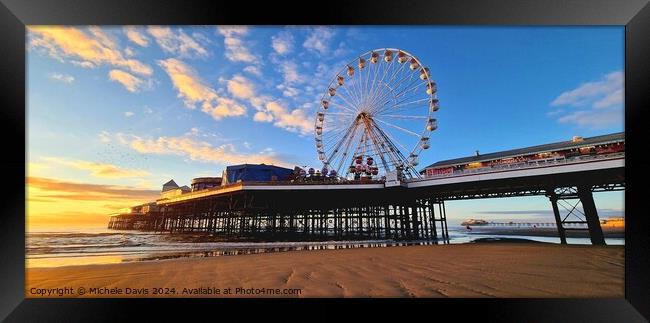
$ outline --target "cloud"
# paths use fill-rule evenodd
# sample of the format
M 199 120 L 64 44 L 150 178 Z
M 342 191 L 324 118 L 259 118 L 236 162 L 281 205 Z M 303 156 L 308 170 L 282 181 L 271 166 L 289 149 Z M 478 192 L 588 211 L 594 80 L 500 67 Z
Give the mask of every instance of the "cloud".
M 259 111 L 255 113 L 254 117 L 254 121 L 261 122 L 271 122 L 273 121 L 273 117 L 270 113 L 262 112 L 264 111 Z
M 298 66 L 295 62 L 289 61 L 285 61 L 280 63 L 279 67 L 284 79 L 285 84 L 292 84 L 301 83 L 305 81 L 305 77 L 300 74 L 298 70 Z
M 350 54 L 352 51 L 350 50 L 350 46 L 347 45 L 346 42 L 342 41 L 343 42 L 340 42 L 336 50 L 334 50 L 333 55 L 335 57 L 339 57 Z
M 30 40 L 30 48 L 39 49 L 43 50 L 52 57 L 62 61 L 68 60 L 73 64 L 84 67 L 95 67 L 104 64 L 124 68 L 129 70 L 134 73 L 147 76 L 152 75 L 153 71 L 149 66 L 137 60 L 126 58 L 112 39 L 98 28 L 94 27 L 88 28 L 86 32 L 78 28 L 59 26 L 54 27 L 48 26 L 32 26 L 28 28 Z
M 110 137 L 110 133 L 106 131 L 102 131 L 98 136 L 101 142 L 104 143 L 109 143 L 111 141 Z
M 608 94 L 594 103 L 593 107 L 596 108 L 600 109 L 623 104 L 624 99 L 623 88 L 616 90 Z
M 134 93 L 139 91 L 142 87 L 144 83 L 143 80 L 126 72 L 119 70 L 111 70 L 109 73 L 109 80 L 117 82 L 121 84 L 130 92 Z
M 556 117 L 558 122 L 565 124 L 574 124 L 581 127 L 598 128 L 603 128 L 620 125 L 623 125 L 624 119 L 623 102 L 624 104 L 624 92 L 623 83 L 624 75 L 622 71 L 616 71 L 603 76 L 600 80 L 588 82 L 582 84 L 576 88 L 562 93 L 555 99 L 551 102 L 551 106 L 561 106 L 578 107 L 583 110 L 569 112 L 562 109 L 556 110 L 551 113 L 547 113 L 547 116 Z
M 252 66 L 248 66 L 243 69 L 244 71 L 257 76 L 262 76 L 262 73 L 259 67 L 251 65 Z
M 293 50 L 294 38 L 290 33 L 286 32 L 282 32 L 277 35 L 272 37 L 272 47 L 277 54 L 284 55 L 289 53 Z
M 135 56 L 136 53 L 135 52 L 132 48 L 128 47 L 126 48 L 125 49 L 125 53 L 127 57 L 130 57 Z
M 72 60 L 69 62 L 76 66 L 86 68 L 95 68 L 96 66 L 92 62 L 86 61 L 80 61 Z
M 595 128 L 605 128 L 611 126 L 623 125 L 624 121 L 624 113 L 622 109 L 611 109 L 607 110 L 599 110 L 579 111 L 568 114 L 558 118 L 558 122 L 563 123 L 572 123 L 582 127 Z
M 623 103 L 623 78 L 624 76 L 622 71 L 616 71 L 606 75 L 599 80 L 585 83 L 574 89 L 564 92 L 551 102 L 551 106 L 560 106 L 564 105 L 575 106 L 582 106 L 591 105 L 592 107 L 603 108 Z
M 73 82 L 75 78 L 73 76 L 64 74 L 56 73 L 51 73 L 50 75 L 49 73 L 49 78 L 54 80 L 69 84 Z
M 89 171 L 92 176 L 103 178 L 126 178 L 148 176 L 150 173 L 142 170 L 132 170 L 121 168 L 115 165 L 102 163 L 92 162 L 81 160 L 71 160 L 63 158 L 53 157 L 45 157 L 44 160 L 50 163 L 57 164 L 76 169 Z
M 57 180 L 56 179 L 40 177 L 26 177 L 26 185 L 50 191 L 55 191 L 65 193 L 72 193 L 72 195 L 65 195 L 72 199 L 77 199 L 100 198 L 106 200 L 118 200 L 126 198 L 134 199 L 154 199 L 158 197 L 160 193 L 156 190 L 135 189 L 128 186 L 120 186 L 97 184 L 88 184 Z
M 324 54 L 328 53 L 329 49 L 330 42 L 334 35 L 334 31 L 327 27 L 315 27 L 311 32 L 303 44 L 303 47 L 309 50 Z
M 168 27 L 150 26 L 147 30 L 150 35 L 155 39 L 158 44 L 165 52 L 180 56 L 181 57 L 204 57 L 208 56 L 208 51 L 197 42 L 196 40 L 189 36 L 181 30 L 175 31 Z
M 27 165 L 27 173 L 37 173 L 44 170 L 49 169 L 49 165 L 45 163 L 33 162 L 28 162 Z
M 178 97 L 182 99 L 187 107 L 191 109 L 195 109 L 197 104 L 201 105 L 202 111 L 210 115 L 216 120 L 220 120 L 225 117 L 240 116 L 246 114 L 246 108 L 231 99 L 218 96 L 215 90 L 204 83 L 193 69 L 178 59 L 170 58 L 170 59 L 158 61 L 159 65 L 164 69 L 169 76 L 174 86 L 178 91 Z
M 247 79 L 240 75 L 235 75 L 233 78 L 227 81 L 227 86 L 228 92 L 237 98 L 245 99 L 250 98 L 254 95 L 254 88 L 252 83 Z
M 286 108 L 276 101 L 270 101 L 265 104 L 263 109 L 260 109 L 254 116 L 254 121 L 263 122 L 273 122 L 274 126 L 293 132 L 298 132 L 302 134 L 307 134 L 313 131 L 314 122 L 306 116 L 305 110 L 301 109 L 295 109 L 290 111 Z
M 144 139 L 136 137 L 129 143 L 130 147 L 138 152 L 147 154 L 174 155 L 182 156 L 190 158 L 191 160 L 221 164 L 261 163 L 279 165 L 288 165 L 290 164 L 280 159 L 272 152 L 264 151 L 259 153 L 251 154 L 237 152 L 233 144 L 224 144 L 219 146 L 215 146 L 205 141 L 201 141 L 190 135 L 176 137 L 167 137 L 163 136 L 153 139 Z
M 244 26 L 219 26 L 217 29 L 218 33 L 225 37 L 224 41 L 226 58 L 232 61 L 237 62 L 258 63 L 257 59 L 243 43 L 241 38 L 248 33 L 248 28 Z
M 128 111 L 124 113 L 125 117 L 130 117 L 134 115 L 134 113 L 130 111 Z
M 53 178 L 29 176 L 25 178 L 27 198 L 26 203 L 26 213 L 27 231 L 39 226 L 52 230 L 55 226 L 67 229 L 71 227 L 90 226 L 95 227 L 104 226 L 108 223 L 109 215 L 124 208 L 150 201 L 156 200 L 160 195 L 160 189 L 150 189 L 128 186 L 82 183 Z
M 283 85 L 285 84 L 281 84 L 277 86 L 276 87 L 276 88 L 282 91 L 283 96 L 288 97 L 294 97 L 300 94 L 300 90 L 297 88 L 289 86 Z
M 142 47 L 147 47 L 149 43 L 149 39 L 142 33 L 138 31 L 135 27 L 131 26 L 127 26 L 125 27 L 124 28 L 124 32 L 129 40 L 134 43 Z
M 237 74 L 234 78 L 226 82 L 230 94 L 240 99 L 246 99 L 257 110 L 252 119 L 257 122 L 273 123 L 274 126 L 293 132 L 297 132 L 302 135 L 307 134 L 313 131 L 313 122 L 312 118 L 307 116 L 308 109 L 304 109 L 310 104 L 308 103 L 302 104 L 303 108 L 298 108 L 291 110 L 285 107 L 281 101 L 277 100 L 271 96 L 257 93 L 251 82 Z M 284 96 L 292 98 L 294 100 L 298 99 L 300 91 L 297 87 L 291 85 L 304 82 L 306 78 L 298 72 L 298 65 L 291 61 L 281 61 L 272 55 L 273 62 L 282 74 L 285 82 L 275 87 L 282 92 Z

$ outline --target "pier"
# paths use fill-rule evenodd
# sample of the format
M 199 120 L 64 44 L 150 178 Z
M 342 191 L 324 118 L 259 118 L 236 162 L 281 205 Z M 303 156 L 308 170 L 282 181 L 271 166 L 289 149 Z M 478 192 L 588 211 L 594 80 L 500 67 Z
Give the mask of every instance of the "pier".
M 178 198 L 158 202 L 161 209 L 156 215 L 141 213 L 130 213 L 113 216 L 109 223 L 109 229 L 134 229 L 175 233 L 204 232 L 232 239 L 285 240 L 348 240 L 381 239 L 410 240 L 419 239 L 448 240 L 448 233 L 444 201 L 431 198 L 414 199 L 405 205 L 402 194 L 394 190 L 384 189 L 383 184 L 330 184 L 326 185 L 310 184 L 298 186 L 281 183 L 254 183 L 246 182 L 190 193 Z
M 293 177 L 280 180 L 274 175 L 265 181 L 229 178 L 221 185 L 190 191 L 189 187 L 179 187 L 172 181 L 164 185 L 160 200 L 132 208 L 131 212 L 112 216 L 107 227 L 111 229 L 140 230 L 175 233 L 204 232 L 230 240 L 294 241 L 305 240 L 359 240 L 368 239 L 425 240 L 449 242 L 445 202 L 454 200 L 543 196 L 549 199 L 561 243 L 566 244 L 566 230 L 586 230 L 594 245 L 604 245 L 605 241 L 593 196 L 594 192 L 620 191 L 625 189 L 625 170 L 624 137 L 621 133 L 575 141 L 551 144 L 436 163 L 423 170 L 424 178 L 401 178 L 348 180 L 323 176 Z

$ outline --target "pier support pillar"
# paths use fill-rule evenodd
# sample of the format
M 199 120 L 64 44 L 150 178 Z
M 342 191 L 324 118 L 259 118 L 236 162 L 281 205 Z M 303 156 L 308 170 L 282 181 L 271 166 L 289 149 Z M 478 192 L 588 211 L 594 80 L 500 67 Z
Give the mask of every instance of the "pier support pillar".
M 590 235 L 591 241 L 593 245 L 605 245 L 604 235 L 600 223 L 592 192 L 589 186 L 578 186 L 578 195 L 582 204 L 586 219 Z
M 561 241 L 561 244 L 567 244 L 566 237 L 566 233 L 562 224 L 562 220 L 559 211 L 557 202 L 558 198 L 555 192 L 551 191 L 549 198 L 551 202 L 555 218 L 559 236 Z

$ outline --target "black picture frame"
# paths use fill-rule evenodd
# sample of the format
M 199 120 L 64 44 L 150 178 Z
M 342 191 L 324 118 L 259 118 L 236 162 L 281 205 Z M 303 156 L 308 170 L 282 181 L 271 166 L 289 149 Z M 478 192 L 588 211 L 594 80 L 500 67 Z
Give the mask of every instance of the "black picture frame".
M 1 271 L 0 280 L 0 318 L 9 321 L 58 321 L 119 320 L 141 315 L 150 318 L 180 311 L 189 317 L 205 311 L 214 311 L 236 305 L 244 305 L 242 300 L 195 300 L 24 299 L 25 263 L 25 192 L 20 185 L 25 169 L 26 128 L 25 25 L 127 25 L 167 24 L 172 25 L 278 24 L 309 24 L 367 25 L 388 24 L 486 25 L 625 25 L 625 118 L 627 161 L 626 169 L 625 298 L 619 299 L 458 299 L 396 300 L 397 304 L 384 304 L 386 300 L 375 302 L 368 300 L 329 300 L 329 306 L 352 305 L 365 318 L 396 311 L 411 315 L 426 315 L 442 319 L 441 312 L 454 310 L 458 317 L 522 322 L 597 321 L 642 322 L 650 318 L 650 292 L 648 287 L 650 268 L 649 225 L 643 201 L 647 190 L 643 177 L 644 168 L 650 166 L 650 158 L 645 156 L 649 127 L 645 124 L 650 110 L 646 105 L 650 88 L 650 8 L 647 0 L 560 0 L 426 1 L 358 1 L 354 3 L 338 2 L 242 2 L 126 0 L 79 1 L 71 0 L 0 0 L 0 80 L 2 131 L 5 149 L 2 159 L 4 188 L 0 228 Z M 317 316 L 323 305 L 307 299 L 301 302 L 294 300 L 246 300 L 246 307 L 287 305 L 281 317 L 287 317 L 289 308 L 299 306 Z M 275 314 L 266 311 L 249 310 L 244 314 L 269 318 Z

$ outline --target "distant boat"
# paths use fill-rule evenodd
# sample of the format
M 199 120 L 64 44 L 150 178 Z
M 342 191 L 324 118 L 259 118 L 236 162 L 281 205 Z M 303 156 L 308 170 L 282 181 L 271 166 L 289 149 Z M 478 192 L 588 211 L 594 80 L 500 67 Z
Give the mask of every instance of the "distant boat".
M 477 226 L 486 225 L 490 224 L 486 221 L 481 219 L 469 219 L 462 222 L 461 225 L 466 226 L 472 226 L 470 225 Z

